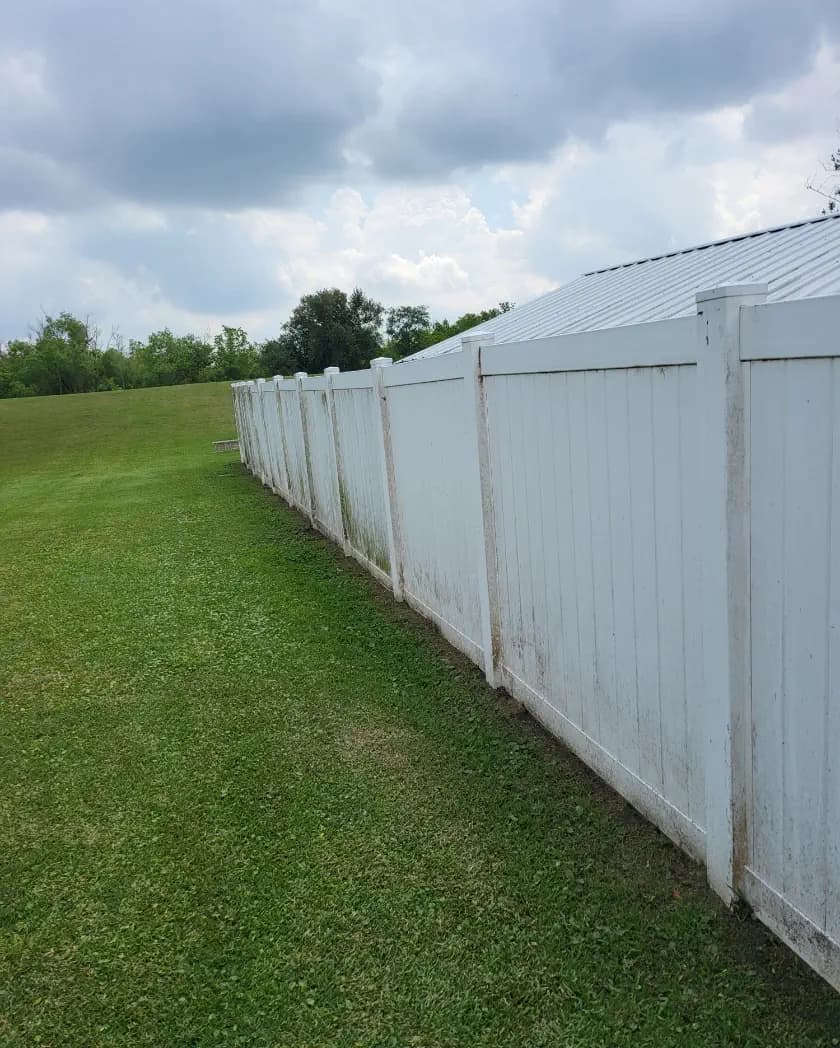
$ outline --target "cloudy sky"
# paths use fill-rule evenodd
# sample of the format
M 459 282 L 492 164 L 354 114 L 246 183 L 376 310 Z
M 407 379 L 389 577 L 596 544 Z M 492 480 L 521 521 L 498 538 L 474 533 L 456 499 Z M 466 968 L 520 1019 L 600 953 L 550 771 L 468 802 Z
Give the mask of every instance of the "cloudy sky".
M 144 0 L 4 0 L 0 7 L 0 341 L 24 334 L 41 312 L 73 311 L 134 337 L 163 326 L 205 333 L 224 323 L 242 324 L 257 338 L 275 333 L 301 294 L 324 286 L 361 287 L 387 304 L 426 303 L 437 317 L 489 305 L 502 298 L 523 301 L 591 268 L 814 214 L 821 203 L 804 185 L 840 140 L 840 4 L 835 0 L 506 0 Z

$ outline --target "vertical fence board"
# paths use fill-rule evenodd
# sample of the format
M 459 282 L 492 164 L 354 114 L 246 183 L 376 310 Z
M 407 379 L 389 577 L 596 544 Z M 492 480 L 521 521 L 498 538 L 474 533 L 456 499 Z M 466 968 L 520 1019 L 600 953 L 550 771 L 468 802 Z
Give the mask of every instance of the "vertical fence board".
M 513 464 L 510 425 L 510 413 L 507 409 L 508 391 L 506 380 L 489 379 L 485 381 L 488 412 L 488 429 L 490 437 L 490 459 L 496 514 L 497 561 L 499 568 L 501 631 L 500 664 L 512 670 L 509 640 L 520 632 L 521 604 L 518 579 L 514 565 L 507 555 L 508 548 L 518 548 L 515 521 L 515 499 L 512 489 L 515 472 Z
M 549 625 L 547 621 L 547 596 L 545 582 L 543 532 L 541 506 L 545 493 L 540 450 L 538 446 L 542 386 L 534 376 L 516 376 L 517 395 L 522 408 L 518 413 L 519 424 L 517 437 L 520 454 L 518 517 L 519 530 L 524 537 L 525 554 L 521 567 L 522 577 L 523 609 L 521 645 L 523 677 L 538 693 L 545 695 L 550 686 L 548 649 L 550 645 Z
M 824 794 L 825 798 L 824 825 L 825 916 L 823 926 L 834 942 L 840 943 L 840 418 L 840 364 L 835 358 L 831 362 L 831 416 L 832 434 L 828 550 L 829 595 L 827 628 L 828 638 L 828 662 L 827 666 L 823 761 L 825 768 Z
M 612 575 L 612 604 L 615 638 L 616 752 L 623 764 L 639 775 L 640 767 L 638 708 L 638 689 L 636 669 L 636 640 L 637 628 L 634 589 L 634 559 L 630 480 L 629 411 L 628 405 L 631 382 L 622 372 L 606 372 L 605 378 L 607 444 L 610 467 L 609 499 Z
M 540 554 L 535 566 L 543 584 L 545 626 L 542 641 L 542 656 L 544 663 L 542 686 L 550 703 L 567 716 L 569 654 L 566 647 L 565 626 L 567 597 L 563 587 L 560 566 L 560 545 L 564 540 L 562 536 L 563 525 L 558 509 L 558 496 L 554 460 L 557 451 L 553 431 L 553 417 L 557 402 L 556 381 L 537 383 L 535 450 L 538 478 Z
M 697 597 L 702 590 L 701 536 L 699 523 L 704 505 L 696 482 L 700 440 L 697 406 L 697 376 L 695 368 L 680 367 L 679 372 L 679 403 L 681 522 L 682 544 L 681 556 L 683 576 L 682 595 L 685 690 L 684 697 L 686 744 L 686 757 L 688 764 L 688 814 L 694 824 L 704 829 L 706 824 L 705 767 L 703 714 L 704 694 L 703 670 L 702 609 Z
M 822 757 L 827 656 L 825 614 L 828 598 L 828 499 L 831 442 L 828 437 L 830 392 L 829 361 L 792 363 L 787 368 L 785 425 L 787 432 L 785 465 L 786 477 L 784 561 L 783 565 L 785 618 L 783 639 L 783 673 L 785 682 L 784 781 L 791 786 L 785 790 L 783 827 L 784 895 L 812 920 L 823 906 L 818 891 L 823 856 L 824 810 Z
M 595 625 L 595 605 L 593 579 L 592 524 L 590 493 L 589 452 L 586 429 L 586 371 L 567 376 L 568 390 L 567 415 L 571 453 L 571 486 L 570 495 L 574 508 L 574 542 L 577 562 L 576 571 L 581 693 L 581 729 L 592 738 L 598 738 L 598 714 L 596 694 L 597 660 Z
M 607 437 L 605 371 L 584 372 L 586 423 L 585 435 L 589 475 L 591 558 L 592 572 L 594 654 L 593 670 L 593 703 L 599 743 L 613 755 L 617 752 L 617 731 L 615 701 L 615 637 L 612 595 L 612 577 L 613 573 L 609 505 L 610 470 Z
M 754 870 L 770 884 L 777 880 L 777 873 L 782 867 L 782 816 L 784 789 L 782 774 L 783 691 L 784 687 L 782 638 L 784 615 L 783 575 L 784 543 L 784 508 L 786 497 L 786 417 L 783 382 L 779 384 L 768 367 L 751 367 L 751 512 L 765 523 L 751 532 L 751 642 L 752 650 L 751 719 L 750 852 L 749 861 Z M 779 363 L 776 368 L 782 372 L 786 365 Z
M 564 611 L 562 625 L 565 695 L 564 712 L 574 724 L 581 725 L 583 716 L 583 693 L 580 634 L 580 608 L 578 600 L 578 557 L 575 542 L 575 505 L 572 486 L 572 450 L 569 421 L 569 376 L 560 374 L 554 381 L 557 388 L 557 406 L 553 416 L 552 434 L 555 449 L 553 478 L 555 485 L 555 505 L 558 509 L 557 557 Z
M 649 536 L 655 535 L 654 508 L 655 504 L 652 389 L 653 375 L 650 371 L 637 374 L 629 392 L 631 526 L 634 538 L 633 564 L 636 634 L 636 663 L 638 706 L 639 776 L 659 792 L 663 791 L 659 667 L 659 640 L 656 549 Z
M 654 436 L 655 507 L 654 512 L 657 590 L 658 594 L 658 639 L 663 791 L 665 796 L 682 811 L 688 812 L 687 727 L 684 666 L 684 636 L 682 586 L 682 537 L 680 447 L 680 406 L 678 369 L 670 368 L 652 372 Z

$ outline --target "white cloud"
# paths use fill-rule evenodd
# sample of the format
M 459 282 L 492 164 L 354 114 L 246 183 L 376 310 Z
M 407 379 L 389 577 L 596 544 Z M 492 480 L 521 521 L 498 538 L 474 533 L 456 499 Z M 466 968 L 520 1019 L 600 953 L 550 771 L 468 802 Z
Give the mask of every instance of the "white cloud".
M 45 60 L 43 55 L 35 51 L 25 50 L 19 52 L 0 55 L 0 111 L 6 119 L 13 119 L 19 121 L 27 117 L 39 116 L 52 107 L 52 103 L 45 83 Z
M 392 254 L 374 267 L 373 273 L 383 281 L 403 286 L 413 298 L 418 294 L 428 297 L 448 292 L 466 290 L 469 286 L 469 275 L 461 266 L 456 259 L 450 256 L 424 255 L 414 262 L 398 254 Z

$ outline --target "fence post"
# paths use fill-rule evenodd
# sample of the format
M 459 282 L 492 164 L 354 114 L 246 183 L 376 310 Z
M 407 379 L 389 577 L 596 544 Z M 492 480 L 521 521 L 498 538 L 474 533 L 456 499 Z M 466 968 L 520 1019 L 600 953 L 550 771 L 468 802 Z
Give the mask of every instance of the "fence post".
M 335 466 L 335 475 L 336 495 L 338 502 L 338 533 L 337 538 L 346 556 L 349 552 L 344 516 L 345 512 L 341 474 L 341 466 L 339 456 L 339 440 L 334 398 L 334 376 L 340 373 L 340 368 L 335 366 L 325 368 L 324 373 L 326 381 L 326 399 L 329 431 L 333 461 Z
M 697 293 L 698 339 L 699 472 L 702 497 L 701 540 L 703 582 L 702 610 L 704 677 L 706 856 L 708 883 L 728 905 L 735 901 L 746 856 L 747 829 L 746 784 L 750 680 L 749 503 L 748 424 L 749 398 L 749 370 L 740 362 L 740 308 L 766 301 L 767 285 L 754 283 L 721 287 Z
M 297 395 L 303 446 L 308 498 L 306 510 L 312 527 L 315 528 L 315 506 L 310 455 L 310 445 L 308 437 L 308 429 L 303 400 L 302 382 L 307 376 L 307 372 L 298 372 L 294 375 L 297 385 Z
M 396 478 L 393 455 L 387 387 L 384 380 L 384 369 L 391 366 L 393 362 L 391 357 L 379 357 L 371 360 L 374 394 L 377 405 L 376 416 L 383 452 L 383 480 L 392 586 L 395 599 L 403 601 L 403 566 L 402 549 L 396 488 Z
M 470 453 L 473 465 L 470 470 L 472 518 L 470 522 L 477 559 L 477 574 L 485 677 L 492 688 L 499 686 L 500 623 L 496 553 L 496 544 L 484 382 L 481 372 L 481 350 L 494 343 L 495 335 L 478 332 L 461 336 L 464 371 L 465 412 Z

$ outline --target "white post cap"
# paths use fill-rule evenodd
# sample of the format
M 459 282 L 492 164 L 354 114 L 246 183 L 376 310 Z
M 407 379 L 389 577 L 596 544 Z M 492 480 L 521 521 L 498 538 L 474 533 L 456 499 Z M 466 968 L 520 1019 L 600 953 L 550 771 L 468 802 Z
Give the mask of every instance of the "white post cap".
M 488 345 L 494 343 L 495 339 L 494 333 L 490 332 L 483 332 L 479 331 L 466 333 L 461 336 L 461 343 L 462 347 L 477 343 L 484 345 Z
M 736 297 L 759 296 L 766 296 L 769 291 L 769 285 L 765 282 L 753 282 L 728 285 L 724 285 L 714 288 L 697 292 L 695 297 L 697 305 L 709 301 Z

